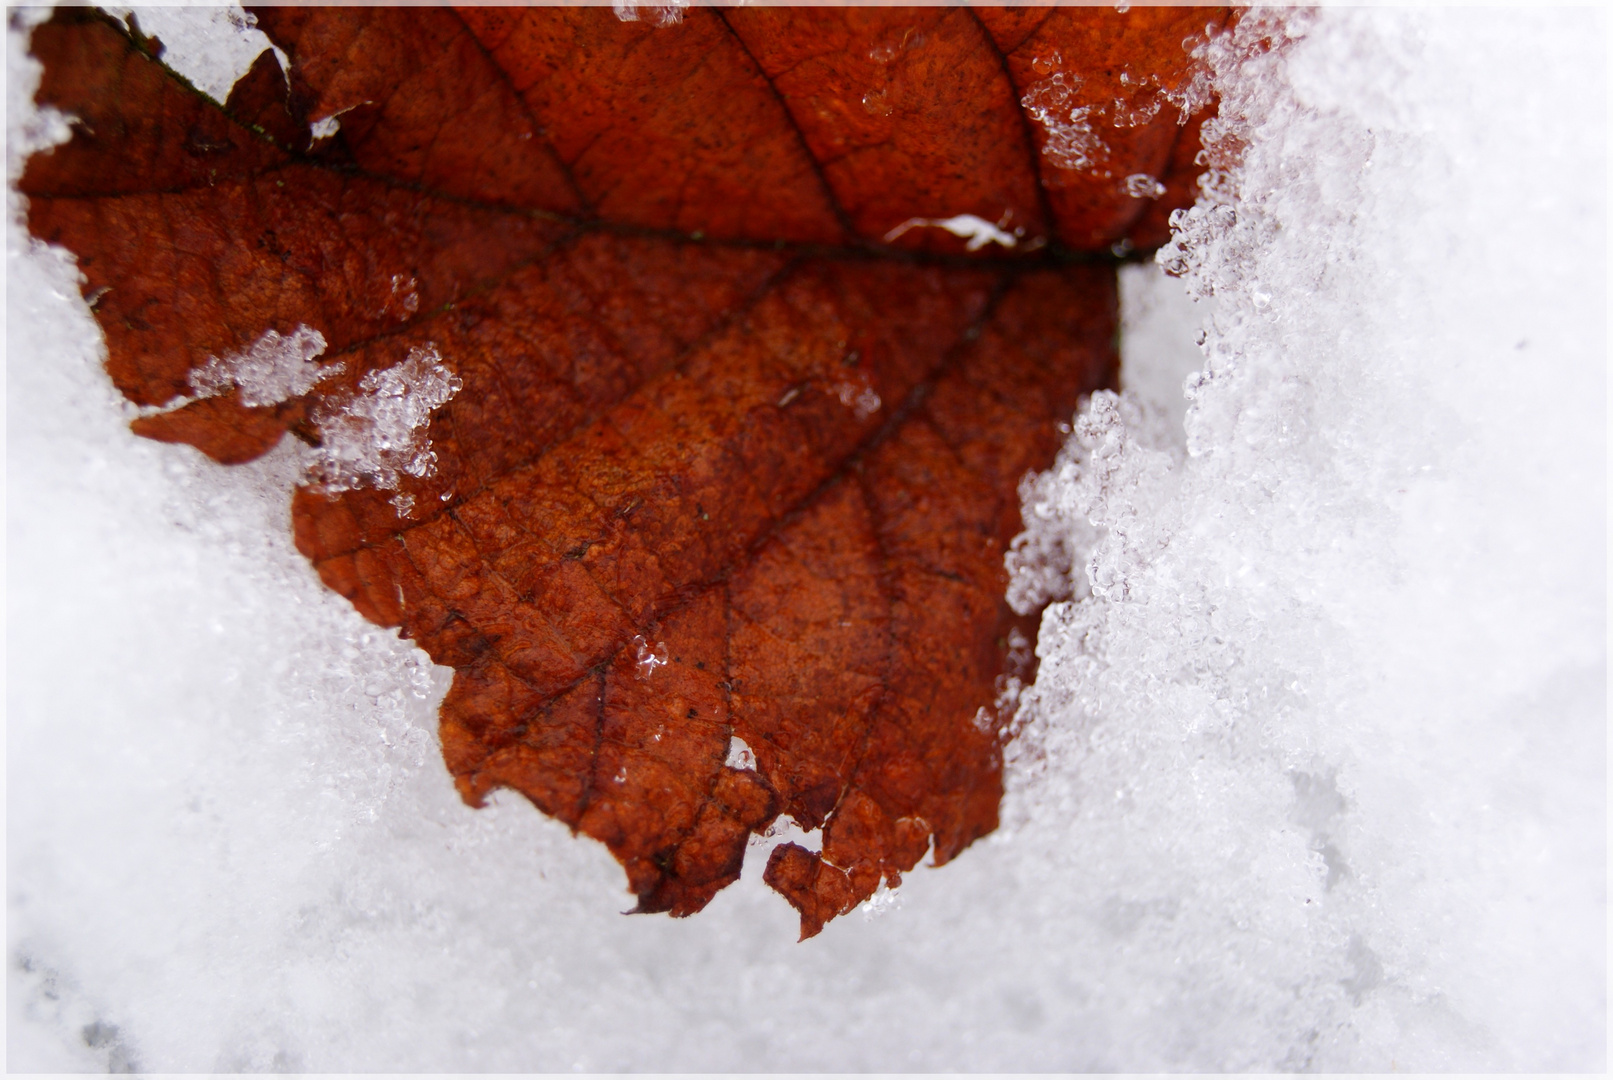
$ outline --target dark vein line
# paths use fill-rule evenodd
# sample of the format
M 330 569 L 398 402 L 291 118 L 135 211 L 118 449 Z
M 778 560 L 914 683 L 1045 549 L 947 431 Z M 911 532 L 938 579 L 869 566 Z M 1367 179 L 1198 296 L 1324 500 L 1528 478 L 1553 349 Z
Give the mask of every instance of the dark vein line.
M 700 347 L 752 310 L 796 264 L 792 262 L 766 278 L 755 291 L 676 356 L 672 365 L 643 379 L 615 402 L 592 415 L 581 419 L 570 429 L 506 468 L 485 478 L 480 484 L 466 492 L 455 492 L 452 499 L 433 506 L 431 515 L 411 522 L 390 534 L 401 542 L 405 535 L 446 515 L 465 536 L 483 560 L 486 574 L 497 577 L 519 595 L 513 584 L 498 571 L 477 542 L 474 532 L 459 518 L 456 510 L 487 489 L 490 484 L 534 463 L 552 450 L 606 419 L 610 410 L 646 383 L 671 371 L 680 370 Z M 585 565 L 583 569 L 600 593 L 620 612 L 623 622 L 641 632 L 645 626 L 662 617 L 655 614 L 643 625 L 631 617 L 625 606 Z M 541 689 L 511 668 L 501 650 L 494 644 L 490 650 L 513 676 L 541 694 Z M 314 563 L 316 569 L 334 559 L 351 555 L 367 546 L 361 543 L 357 548 L 328 555 Z M 438 596 L 449 610 L 482 635 L 482 629 L 455 606 Z M 602 514 L 609 514 L 611 508 L 602 505 L 587 492 L 582 492 Z M 545 619 L 557 638 L 570 646 L 570 638 Z M 598 661 L 604 664 L 620 653 L 625 644 L 618 646 Z M 559 696 L 578 684 L 574 681 L 552 696 Z M 572 657 L 581 663 L 583 659 L 574 653 Z M 429 581 L 424 574 L 420 574 L 423 581 Z
M 583 817 L 591 804 L 594 793 L 599 790 L 598 778 L 600 753 L 604 740 L 605 712 L 605 694 L 608 675 L 602 668 L 587 673 L 564 691 L 557 692 L 549 701 L 555 700 L 588 677 L 598 678 L 598 687 L 595 714 L 595 735 L 590 759 L 590 763 L 583 790 L 579 798 L 576 811 L 576 824 L 571 825 L 573 833 L 577 831 Z M 518 674 L 511 670 L 512 675 L 524 682 Z
M 894 667 L 897 649 L 894 624 L 895 596 L 888 578 L 894 562 L 885 544 L 884 523 L 877 501 L 870 490 L 866 476 L 861 476 L 857 482 L 870 518 L 880 559 L 880 573 L 875 577 L 891 611 L 886 623 L 889 648 L 886 679 L 882 680 L 880 695 L 870 709 L 869 720 L 862 733 L 862 738 L 836 804 L 825 818 L 825 828 L 832 822 L 844 800 L 852 791 L 865 763 L 869 740 L 881 709 L 889 695 L 889 670 Z M 1000 279 L 980 316 L 963 331 L 932 379 L 910 394 L 903 407 L 903 420 L 919 415 L 931 389 L 960 366 L 962 359 L 993 317 L 1003 298 L 1011 287 L 1012 281 Z
M 1054 241 L 1058 233 L 1059 220 L 1056 215 L 1047 192 L 1046 179 L 1042 173 L 1042 155 L 1037 147 L 1034 129 L 1020 101 L 1023 91 L 1015 82 L 1006 54 L 998 46 L 993 36 L 972 7 L 966 5 L 964 9 L 977 28 L 986 46 L 998 59 L 1003 75 L 1012 93 L 1015 113 L 1019 118 L 1027 152 L 1031 159 L 1030 166 L 1039 206 L 1046 220 L 1050 243 Z M 1036 33 L 1034 28 L 1021 41 L 1020 46 Z
M 813 154 L 794 113 L 785 97 L 752 52 L 742 36 L 735 31 L 722 9 L 714 7 L 713 13 L 723 27 L 736 43 L 766 84 L 799 142 L 802 153 L 822 187 L 831 211 L 849 239 L 859 239 L 860 235 L 854 227 L 836 195 L 820 163 Z
M 619 235 L 689 241 L 689 234 L 680 230 L 605 221 L 588 215 L 500 204 L 439 192 L 421 184 L 301 153 L 274 140 L 268 133 L 241 120 L 130 38 L 126 28 L 109 16 L 97 16 L 150 61 L 161 67 L 174 82 L 260 141 L 280 151 L 288 159 L 252 173 L 238 174 L 234 180 L 243 180 L 296 164 L 358 177 L 448 203 L 485 211 L 518 215 Z M 1049 245 L 1034 253 L 974 255 L 932 253 L 900 249 L 864 240 L 844 221 L 844 211 L 823 179 L 832 208 L 854 242 L 840 245 L 792 241 L 706 237 L 702 242 L 715 246 L 749 249 L 771 249 L 838 259 L 882 259 L 922 265 L 989 267 L 1000 265 L 1025 265 L 1039 262 L 1120 265 L 1139 260 L 1138 252 L 1119 257 L 1107 249 L 1092 251 L 1069 250 L 1050 238 Z M 168 188 L 149 188 L 122 193 L 128 195 L 190 192 L 202 185 L 198 184 Z M 105 194 L 65 196 L 33 195 L 36 199 L 71 201 L 118 197 Z M 785 115 L 794 127 L 794 117 L 758 64 L 758 71 L 779 99 Z M 1002 57 L 982 23 L 980 28 L 989 46 Z M 556 156 L 556 161 L 570 179 L 572 173 Z M 1028 137 L 1027 148 L 1035 155 L 1034 138 Z M 808 152 L 807 159 L 816 170 L 819 162 Z M 744 42 L 728 28 L 743 49 Z M 1049 212 L 1050 228 L 1056 222 Z M 1042 199 L 1046 192 L 1038 185 Z
M 450 9 L 474 47 L 485 57 L 489 67 L 496 72 L 501 82 L 508 88 L 518 107 L 530 123 L 533 137 L 541 139 L 551 161 L 557 166 L 585 216 L 590 217 L 594 216 L 594 208 L 582 191 L 571 169 L 561 157 L 547 133 L 547 126 L 539 123 L 523 95 L 516 90 L 509 74 L 487 49 L 458 12 Z
M 874 578 L 885 605 L 884 629 L 885 651 L 878 693 L 868 707 L 857 745 L 849 754 L 850 768 L 844 759 L 840 764 L 842 783 L 834 805 L 825 816 L 821 827 L 826 832 L 837 816 L 841 806 L 854 788 L 866 759 L 873 732 L 891 695 L 891 677 L 896 665 L 898 646 L 895 627 L 896 594 L 890 579 L 893 560 L 886 542 L 883 518 L 866 476 L 857 476 L 855 482 L 868 519 L 877 555 L 878 565 Z M 825 852 L 819 855 L 822 861 L 830 862 Z
M 957 367 L 967 347 L 979 336 L 978 332 L 993 316 L 1008 288 L 1008 280 L 998 280 L 980 315 L 965 329 L 934 370 L 913 388 L 881 427 L 863 440 L 811 491 L 759 533 L 755 539 L 709 579 L 676 587 L 663 598 L 662 605 L 652 607 L 647 623 L 662 622 L 684 610 L 714 587 L 727 584 L 736 569 L 753 565 L 763 548 L 803 517 L 836 484 L 852 473 L 913 416 L 939 381 Z M 550 701 L 563 695 L 580 684 L 586 674 L 548 694 Z M 626 647 L 625 641 L 601 661 L 601 665 L 608 663 Z M 510 668 L 512 675 L 543 695 L 542 690 Z
M 557 447 L 575 438 L 607 417 L 608 413 L 648 383 L 669 373 L 682 370 L 697 351 L 755 308 L 798 264 L 798 260 L 789 263 L 765 278 L 751 294 L 744 297 L 702 334 L 674 355 L 671 363 L 663 368 L 643 376 L 617 399 L 582 417 L 571 427 L 557 434 L 546 444 L 520 456 L 499 471 L 490 474 L 474 487 L 464 492 L 456 492 L 453 498 L 438 509 L 439 513 L 457 508 L 483 492 L 499 480 L 534 464 Z M 435 515 L 413 522 L 393 535 L 399 536 L 434 519 Z M 612 509 L 594 501 L 595 506 L 607 515 Z M 326 556 L 332 558 L 360 549 L 355 548 Z M 556 378 L 556 383 L 568 392 L 573 390 Z
M 1016 51 L 1039 32 L 1054 13 L 1055 8 L 1050 6 L 1045 11 L 1035 25 L 1026 31 L 1022 37 L 1007 51 L 1011 53 Z M 986 30 L 988 39 L 996 49 L 995 38 Z M 978 15 L 971 6 L 970 13 L 978 22 Z M 986 28 L 982 24 L 982 30 Z

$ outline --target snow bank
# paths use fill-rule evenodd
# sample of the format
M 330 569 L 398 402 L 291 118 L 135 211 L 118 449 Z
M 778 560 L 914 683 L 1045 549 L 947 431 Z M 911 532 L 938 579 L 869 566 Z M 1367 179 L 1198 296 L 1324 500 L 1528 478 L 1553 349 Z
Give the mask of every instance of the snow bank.
M 1045 847 L 1084 880 L 1075 900 L 1131 947 L 1119 963 L 1092 945 L 1090 963 L 1174 1009 L 1139 1019 L 1126 1064 L 1379 1069 L 1592 1067 L 1602 1060 L 1605 1031 L 1605 164 L 1601 32 L 1587 14 L 1546 22 L 1504 13 L 1399 14 L 1333 11 L 1320 20 L 1251 18 L 1209 50 L 1224 96 L 1207 197 L 1183 217 L 1159 262 L 1182 273 L 1187 295 L 1215 300 L 1204 322 L 1204 370 L 1188 379 L 1185 425 L 1168 411 L 1155 370 L 1122 396 L 1098 395 L 1080 417 L 1060 465 L 1028 486 L 1026 550 L 1046 555 L 1023 570 L 1020 590 L 1045 595 L 1063 552 L 1076 575 L 1042 623 L 1039 682 L 1027 692 L 1016 758 L 1016 846 Z M 1156 274 L 1130 272 L 1127 299 L 1160 298 L 1173 287 Z M 1266 33 L 1285 44 L 1251 59 Z
M 1125 395 L 1087 410 L 1060 465 L 1030 487 L 1035 533 L 1022 551 L 1070 601 L 1049 615 L 1001 832 L 941 871 L 912 874 L 878 919 L 844 919 L 797 946 L 793 912 L 760 885 L 757 865 L 696 919 L 628 918 L 621 874 L 606 853 L 507 796 L 471 812 L 446 783 L 432 733 L 446 674 L 324 589 L 288 541 L 288 492 L 301 467 L 290 447 L 233 470 L 130 435 L 69 259 L 8 224 L 8 1063 L 11 1068 L 284 1069 L 1603 1068 L 1605 1040 L 1605 57 L 1598 13 L 1328 11 L 1283 53 L 1222 76 L 1233 133 L 1249 145 L 1171 252 L 1184 282 L 1141 267 L 1125 275 Z M 8 145 L 62 134 L 25 104 L 34 74 L 9 35 Z M 1199 368 L 1189 404 L 1173 390 Z

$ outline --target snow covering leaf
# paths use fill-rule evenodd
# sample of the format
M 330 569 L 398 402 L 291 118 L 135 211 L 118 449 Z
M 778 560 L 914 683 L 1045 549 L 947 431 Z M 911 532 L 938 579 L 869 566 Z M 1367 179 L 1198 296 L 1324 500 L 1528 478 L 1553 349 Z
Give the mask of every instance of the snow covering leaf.
M 801 911 L 804 937 L 933 853 L 941 864 L 997 825 L 1002 731 L 992 707 L 1016 618 L 1004 602 L 1003 549 L 1020 527 L 1016 486 L 1027 470 L 1048 465 L 1079 397 L 1114 380 L 1115 292 L 1109 248 L 1159 244 L 1169 211 L 1191 201 L 1198 126 L 1208 103 L 1183 46 L 1224 22 L 1225 11 L 1188 9 L 673 9 L 642 19 L 636 9 L 269 9 L 256 16 L 292 67 L 265 51 L 220 108 L 159 63 L 160 46 L 97 14 L 63 9 L 33 37 L 45 70 L 38 99 L 75 117 L 72 142 L 32 160 L 22 181 L 34 233 L 77 254 L 117 387 L 142 410 L 135 430 L 234 463 L 260 456 L 290 431 L 310 447 L 308 479 L 292 503 L 296 541 L 329 586 L 457 672 L 440 714 L 443 754 L 466 801 L 507 786 L 614 852 L 643 911 L 696 912 L 737 876 L 749 838 L 783 814 L 822 834 L 822 852 L 776 847 L 765 877 Z

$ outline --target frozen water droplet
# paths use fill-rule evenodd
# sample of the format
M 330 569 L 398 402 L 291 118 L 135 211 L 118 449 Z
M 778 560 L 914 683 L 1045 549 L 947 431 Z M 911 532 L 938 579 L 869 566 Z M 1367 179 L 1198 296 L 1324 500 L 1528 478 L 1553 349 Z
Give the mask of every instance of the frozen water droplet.
M 401 321 L 405 321 L 417 312 L 419 307 L 418 286 L 417 280 L 413 275 L 393 274 L 390 280 L 390 295 L 384 305 L 382 314 L 391 314 Z
M 1092 106 L 1071 104 L 1074 92 L 1082 83 L 1081 77 L 1063 72 L 1055 73 L 1030 85 L 1021 98 L 1020 104 L 1045 133 L 1041 156 L 1054 168 L 1071 171 L 1095 171 L 1109 156 L 1109 148 L 1092 126 Z
M 883 117 L 891 115 L 893 109 L 889 101 L 888 91 L 884 88 L 878 88 L 869 91 L 862 96 L 861 103 L 865 111 L 870 115 Z
M 1133 198 L 1156 199 L 1166 193 L 1166 187 L 1150 174 L 1138 173 L 1126 177 L 1124 185 L 1127 194 Z
M 754 754 L 742 738 L 735 735 L 731 737 L 725 766 L 743 770 L 748 769 L 755 770 L 756 762 Z
M 634 652 L 636 678 L 643 679 L 650 677 L 658 667 L 665 666 L 668 661 L 668 653 L 665 643 L 658 641 L 652 644 L 641 635 L 635 635 L 629 643 Z
M 855 415 L 858 420 L 865 420 L 882 407 L 882 400 L 877 392 L 868 384 L 866 375 L 858 371 L 859 382 L 844 381 L 836 384 L 833 391 L 841 404 L 853 409 Z
M 888 43 L 875 46 L 868 51 L 868 59 L 880 64 L 888 64 L 895 60 L 900 51 L 900 45 Z

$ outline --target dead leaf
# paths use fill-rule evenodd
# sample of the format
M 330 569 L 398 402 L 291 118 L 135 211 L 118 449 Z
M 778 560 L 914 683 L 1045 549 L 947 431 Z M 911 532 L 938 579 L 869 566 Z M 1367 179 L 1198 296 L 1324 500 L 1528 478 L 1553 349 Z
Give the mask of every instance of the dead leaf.
M 266 52 L 220 110 L 168 71 L 109 19 L 65 8 L 33 35 L 45 72 L 39 99 L 78 117 L 70 144 L 33 158 L 22 181 L 34 234 L 77 253 L 117 386 L 144 411 L 134 429 L 236 463 L 263 454 L 288 431 L 319 449 L 292 509 L 296 540 L 329 586 L 457 671 L 440 716 L 444 756 L 467 802 L 505 786 L 611 848 L 643 910 L 691 914 L 737 877 L 748 839 L 785 814 L 822 836 L 822 855 L 791 844 L 775 849 L 765 878 L 800 910 L 806 937 L 932 853 L 940 865 L 997 825 L 1003 723 L 992 707 L 1014 622 L 1004 602 L 1003 548 L 1018 528 L 1017 481 L 1050 460 L 1079 397 L 1115 379 L 1113 243 L 1157 244 L 1169 209 L 1189 202 L 1203 98 L 1182 43 L 1223 23 L 1222 9 L 732 9 L 626 22 L 605 9 L 269 8 L 257 17 L 293 61 L 289 80 Z

